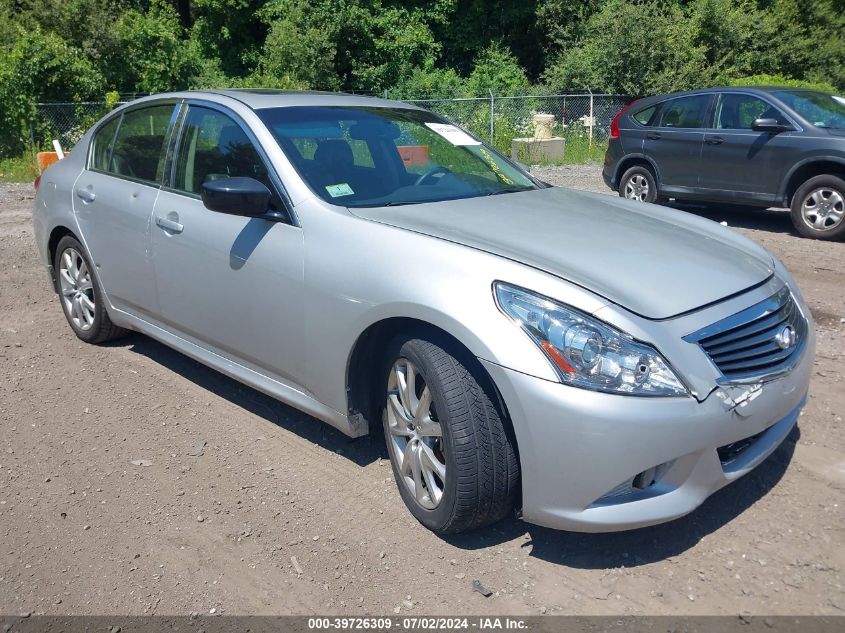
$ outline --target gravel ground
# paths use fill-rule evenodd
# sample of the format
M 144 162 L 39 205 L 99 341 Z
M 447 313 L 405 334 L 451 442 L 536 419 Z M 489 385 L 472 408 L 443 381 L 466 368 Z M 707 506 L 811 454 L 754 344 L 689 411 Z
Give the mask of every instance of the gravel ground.
M 845 245 L 797 239 L 783 211 L 710 214 L 775 251 L 794 272 L 819 324 L 816 372 L 799 429 L 755 472 L 717 493 L 692 515 L 663 526 L 617 534 L 584 535 L 546 530 L 512 519 L 473 534 L 441 539 L 419 526 L 400 503 L 383 447 L 371 439 L 352 440 L 139 334 L 103 347 L 86 346 L 72 335 L 36 255 L 30 221 L 33 192 L 29 184 L 0 187 L 0 613 L 93 614 L 286 613 L 412 614 L 840 614 L 845 612 L 843 491 L 845 487 L 843 363 L 845 356 Z M 536 171 L 554 183 L 605 191 L 597 166 L 575 166 Z M 476 579 L 493 592 L 487 599 L 471 587 Z

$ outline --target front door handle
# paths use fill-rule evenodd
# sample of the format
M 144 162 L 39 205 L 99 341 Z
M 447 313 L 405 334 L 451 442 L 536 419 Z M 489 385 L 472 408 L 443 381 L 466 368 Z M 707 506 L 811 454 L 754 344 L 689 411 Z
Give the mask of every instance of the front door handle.
M 652 140 L 658 140 L 662 137 L 660 133 L 651 133 L 646 136 L 647 139 Z
M 167 232 L 172 234 L 181 233 L 183 230 L 183 225 L 177 221 L 178 217 L 177 215 L 175 220 L 167 217 L 163 217 L 155 216 L 155 224 Z
M 724 142 L 723 138 L 719 136 L 712 136 L 710 137 L 706 137 L 705 139 L 705 143 L 709 145 L 718 145 Z
M 76 188 L 76 195 L 85 203 L 90 203 L 94 201 L 96 197 L 95 193 L 91 189 L 87 188 L 80 188 Z

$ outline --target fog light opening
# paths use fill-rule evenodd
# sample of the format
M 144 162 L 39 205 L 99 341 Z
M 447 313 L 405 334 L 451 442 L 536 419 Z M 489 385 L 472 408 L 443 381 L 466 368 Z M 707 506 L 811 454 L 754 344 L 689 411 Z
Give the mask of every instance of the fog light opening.
M 653 467 L 642 472 L 635 476 L 632 482 L 632 487 L 636 489 L 642 490 L 651 486 L 657 481 L 658 467 Z

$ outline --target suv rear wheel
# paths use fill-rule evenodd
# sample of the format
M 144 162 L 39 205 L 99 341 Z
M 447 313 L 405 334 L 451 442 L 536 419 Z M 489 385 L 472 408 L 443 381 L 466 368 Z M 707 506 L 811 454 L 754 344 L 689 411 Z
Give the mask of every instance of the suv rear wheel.
M 655 179 L 651 171 L 646 167 L 642 165 L 635 165 L 624 172 L 618 190 L 620 197 L 637 201 L 653 203 L 657 201 L 658 195 L 657 187 Z
M 492 384 L 481 371 L 471 369 L 455 355 L 431 340 L 414 338 L 409 340 L 397 339 L 391 345 L 384 368 L 385 401 L 383 427 L 394 475 L 403 501 L 415 518 L 428 528 L 439 534 L 460 532 L 499 521 L 512 509 L 518 491 L 519 469 L 514 443 L 505 424 L 505 415 L 498 403 Z
M 845 180 L 832 175 L 821 175 L 809 179 L 798 189 L 793 197 L 791 207 L 791 219 L 797 231 L 805 237 L 827 240 L 837 240 L 845 237 Z

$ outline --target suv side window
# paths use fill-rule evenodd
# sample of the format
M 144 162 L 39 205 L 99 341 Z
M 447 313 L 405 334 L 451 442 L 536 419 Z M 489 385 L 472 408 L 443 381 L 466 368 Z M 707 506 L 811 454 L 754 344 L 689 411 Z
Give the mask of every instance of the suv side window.
M 701 128 L 711 99 L 711 94 L 702 94 L 674 99 L 663 103 L 660 127 L 677 128 Z
M 638 123 L 642 125 L 647 126 L 651 123 L 653 123 L 653 119 L 656 119 L 655 114 L 657 110 L 657 105 L 653 105 L 637 112 L 632 116 Z
M 781 123 L 786 123 L 786 119 L 779 110 L 762 99 L 751 95 L 739 94 L 724 94 L 720 96 L 715 115 L 715 125 L 716 129 L 735 130 L 751 130 L 753 121 L 758 118 L 775 118 Z
M 232 118 L 216 110 L 199 106 L 190 106 L 183 127 L 178 147 L 175 177 L 172 187 L 177 190 L 200 195 L 203 182 L 234 177 L 249 177 L 260 181 L 271 191 L 276 191 L 271 183 L 265 163 L 245 132 Z
M 102 126 L 94 135 L 93 150 L 91 160 L 91 168 L 100 171 L 109 171 L 109 166 L 115 133 L 120 122 L 122 116 L 116 116 Z
M 166 135 L 174 106 L 168 103 L 130 111 L 124 114 L 116 136 L 107 171 L 119 175 L 154 184 L 159 182 L 161 173 Z

